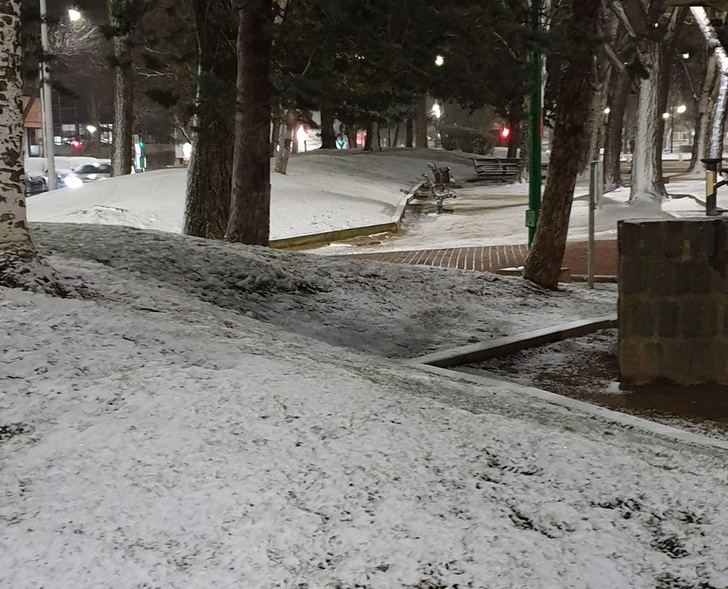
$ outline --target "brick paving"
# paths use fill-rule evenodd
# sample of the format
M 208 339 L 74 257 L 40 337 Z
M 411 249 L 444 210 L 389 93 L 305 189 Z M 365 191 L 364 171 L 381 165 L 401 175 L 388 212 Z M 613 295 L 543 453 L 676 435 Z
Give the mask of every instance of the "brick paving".
M 397 251 L 376 253 L 352 254 L 344 257 L 350 258 L 367 259 L 386 262 L 480 271 L 493 271 L 503 268 L 523 265 L 529 250 L 525 244 L 519 245 L 506 245 L 406 251 Z M 597 240 L 595 251 L 595 275 L 615 276 L 617 271 L 617 240 Z M 563 266 L 570 269 L 572 275 L 585 275 L 587 271 L 587 241 L 575 241 L 567 243 Z

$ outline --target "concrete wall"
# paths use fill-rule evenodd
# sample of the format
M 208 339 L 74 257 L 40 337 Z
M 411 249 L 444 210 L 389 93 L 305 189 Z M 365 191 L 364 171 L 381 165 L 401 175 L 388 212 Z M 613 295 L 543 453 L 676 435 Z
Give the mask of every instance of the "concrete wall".
M 712 218 L 648 221 L 622 221 L 619 226 L 619 358 L 623 381 L 643 385 L 663 378 L 684 385 L 714 382 L 728 385 L 728 220 Z

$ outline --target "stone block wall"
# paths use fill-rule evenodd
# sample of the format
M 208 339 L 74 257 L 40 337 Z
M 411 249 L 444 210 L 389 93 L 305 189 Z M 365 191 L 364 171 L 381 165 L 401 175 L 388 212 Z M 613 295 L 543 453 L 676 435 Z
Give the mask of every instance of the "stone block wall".
M 728 384 L 728 218 L 689 218 L 651 221 L 624 221 L 619 224 L 619 362 L 623 382 L 646 384 L 664 379 L 684 385 L 711 383 Z

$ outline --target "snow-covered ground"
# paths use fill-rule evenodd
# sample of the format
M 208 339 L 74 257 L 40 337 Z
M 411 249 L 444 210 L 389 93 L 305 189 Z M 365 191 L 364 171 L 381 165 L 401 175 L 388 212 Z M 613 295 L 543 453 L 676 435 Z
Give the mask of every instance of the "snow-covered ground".
M 435 340 L 445 330 L 436 320 L 446 303 L 461 305 L 458 333 L 472 332 L 479 321 L 500 332 L 553 321 L 570 309 L 577 317 L 591 305 L 597 315 L 614 293 L 587 295 L 584 289 L 547 297 L 515 280 L 469 273 L 329 260 L 120 228 L 48 225 L 35 234 L 56 269 L 85 283 L 83 298 L 64 300 L 0 289 L 0 417 L 0 587 L 365 587 L 369 588 L 540 587 L 728 587 L 728 478 L 724 451 L 689 446 L 534 400 L 507 383 L 485 387 L 433 375 L 367 351 L 376 349 L 356 327 L 391 324 L 395 340 L 406 323 Z
M 468 186 L 456 191 L 459 198 L 445 202 L 449 212 L 439 215 L 433 212 L 424 215 L 412 214 L 406 217 L 399 235 L 382 235 L 368 243 L 355 245 L 343 241 L 315 249 L 316 253 L 327 255 L 376 252 L 526 243 L 527 239 L 525 220 L 528 197 L 528 184 L 523 183 L 507 185 Z M 661 207 L 653 201 L 629 202 L 629 187 L 605 194 L 596 213 L 596 235 L 598 239 L 616 238 L 618 221 L 625 219 L 664 217 L 705 213 L 699 202 L 705 192 L 704 180 L 697 178 L 672 181 L 667 186 L 669 194 L 679 197 L 665 200 Z M 576 188 L 570 221 L 569 240 L 585 240 L 588 235 L 588 187 L 580 183 Z M 728 208 L 728 191 L 720 191 L 719 204 Z
M 452 166 L 455 175 L 462 177 L 471 174 L 472 168 L 464 157 L 441 151 L 429 150 L 399 150 L 394 152 L 371 153 L 357 152 L 313 152 L 292 157 L 287 175 L 272 174 L 271 239 L 278 239 L 392 222 L 399 203 L 404 196 L 399 189 L 408 189 L 419 182 L 429 160 Z M 77 189 L 63 189 L 28 198 L 28 215 L 31 222 L 63 222 L 113 224 L 181 233 L 183 223 L 186 177 L 186 169 L 170 169 L 89 183 Z

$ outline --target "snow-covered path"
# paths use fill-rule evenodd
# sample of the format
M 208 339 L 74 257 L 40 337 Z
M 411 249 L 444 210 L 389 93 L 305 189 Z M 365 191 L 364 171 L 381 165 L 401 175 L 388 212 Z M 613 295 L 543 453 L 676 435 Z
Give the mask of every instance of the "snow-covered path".
M 471 172 L 467 160 L 446 152 L 430 150 L 402 150 L 395 152 L 370 153 L 358 152 L 314 152 L 291 158 L 288 175 L 272 174 L 271 239 L 280 239 L 350 228 L 390 223 L 403 196 L 399 189 L 408 189 L 419 181 L 428 161 L 441 161 L 451 166 L 460 177 Z M 88 183 L 77 189 L 64 189 L 34 196 L 27 201 L 29 221 L 34 222 L 63 222 L 113 224 L 180 233 L 183 225 L 185 190 L 187 174 L 185 169 L 170 169 Z
M 382 277 L 379 264 L 338 262 L 154 234 L 146 270 L 136 249 L 150 245 L 141 232 L 113 229 L 103 251 L 93 260 L 90 235 L 70 230 L 60 226 L 36 234 L 44 249 L 54 249 L 53 264 L 66 274 L 82 277 L 87 286 L 84 300 L 62 300 L 0 289 L 0 367 L 0 496 L 0 587 L 363 587 L 376 588 L 493 587 L 581 587 L 728 587 L 728 523 L 726 454 L 717 450 L 686 446 L 523 397 L 514 385 L 478 386 L 428 374 L 394 361 L 309 338 L 250 315 L 267 301 L 289 317 L 319 295 L 308 287 L 324 283 L 341 294 L 340 302 L 318 301 L 347 328 L 345 305 L 371 301 L 396 278 L 413 285 L 416 274 L 442 297 L 460 280 L 463 293 L 473 286 L 471 273 L 393 267 Z M 195 278 L 210 288 L 190 288 L 189 267 L 172 268 L 162 246 L 166 238 L 182 257 L 220 263 L 225 251 L 240 268 L 227 292 L 239 305 L 224 305 L 220 284 L 233 263 Z M 534 298 L 513 321 L 545 321 L 555 300 Z M 500 307 L 504 325 L 510 322 L 503 303 L 486 288 L 479 296 L 483 306 Z M 396 325 L 402 308 L 376 310 Z M 300 282 L 316 261 L 320 272 Z M 420 295 L 423 308 L 434 306 L 430 296 Z M 87 227 L 100 241 L 102 228 Z M 81 236 L 77 254 L 70 251 Z

